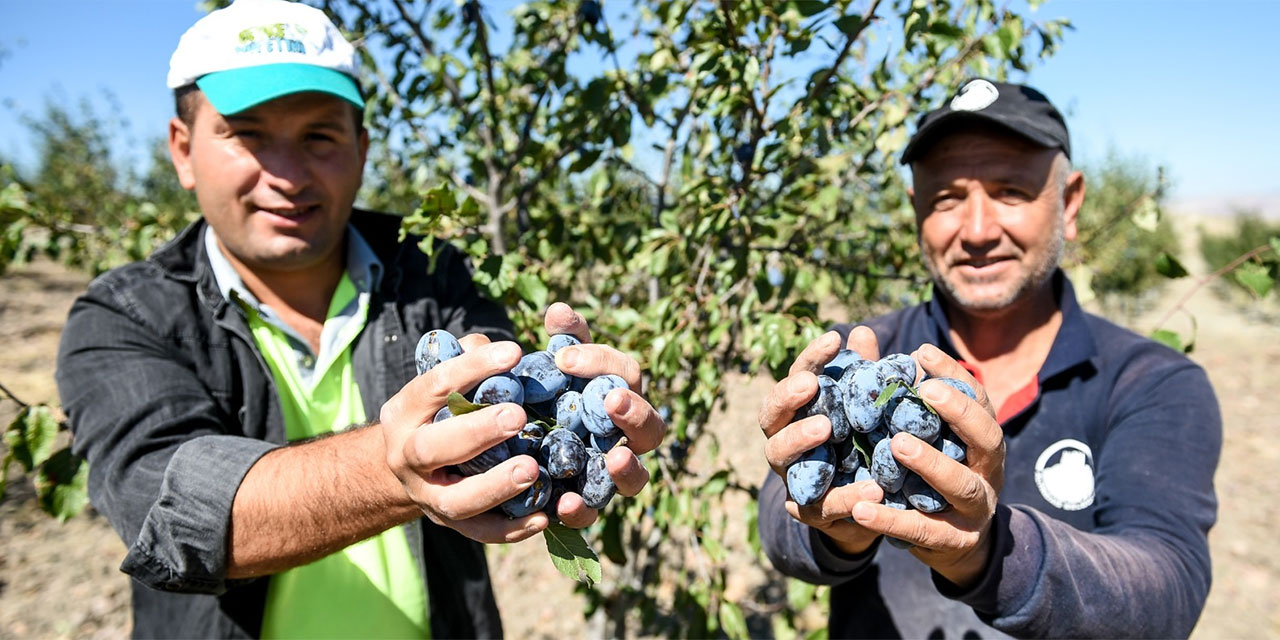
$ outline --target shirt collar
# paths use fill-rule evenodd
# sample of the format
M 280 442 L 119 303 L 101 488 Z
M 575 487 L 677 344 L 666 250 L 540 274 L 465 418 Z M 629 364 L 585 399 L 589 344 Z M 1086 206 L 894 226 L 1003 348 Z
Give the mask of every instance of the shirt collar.
M 1088 326 L 1086 314 L 1079 305 L 1072 285 L 1063 272 L 1058 268 L 1051 278 L 1056 303 L 1062 314 L 1062 322 L 1049 353 L 1037 377 L 1040 383 L 1090 360 L 1096 355 L 1096 347 Z M 958 353 L 950 339 L 950 326 L 945 312 L 947 303 L 936 292 L 927 304 L 926 311 L 934 333 L 935 344 L 942 346 L 952 357 L 958 357 Z
M 353 284 L 360 293 L 369 293 L 379 286 L 383 272 L 383 265 L 361 234 L 352 226 L 348 224 L 346 258 L 347 274 Z M 232 294 L 256 308 L 262 305 L 245 286 L 242 279 L 218 246 L 216 234 L 211 226 L 206 225 L 204 237 L 205 247 L 219 291 L 228 302 L 233 301 Z

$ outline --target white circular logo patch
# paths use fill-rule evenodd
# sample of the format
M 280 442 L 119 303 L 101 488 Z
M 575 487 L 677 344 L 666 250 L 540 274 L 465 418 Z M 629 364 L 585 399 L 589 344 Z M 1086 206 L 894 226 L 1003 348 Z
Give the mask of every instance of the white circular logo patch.
M 979 111 L 993 104 L 999 96 L 999 92 L 995 86 L 986 80 L 979 79 L 968 82 L 950 102 L 951 109 L 955 111 Z
M 1095 485 L 1092 452 L 1088 444 L 1072 439 L 1065 439 L 1055 443 L 1044 450 L 1037 460 L 1034 477 L 1037 487 L 1047 502 L 1060 509 L 1071 511 L 1084 509 L 1093 503 Z

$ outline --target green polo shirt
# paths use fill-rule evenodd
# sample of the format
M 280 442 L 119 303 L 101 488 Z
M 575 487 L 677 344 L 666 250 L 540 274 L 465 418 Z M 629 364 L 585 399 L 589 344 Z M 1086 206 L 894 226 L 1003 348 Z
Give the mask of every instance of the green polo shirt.
M 267 638 L 429 638 L 428 602 L 423 581 L 402 527 L 396 527 L 309 564 L 270 577 L 261 636 Z M 214 267 L 227 298 L 237 301 L 245 311 L 253 337 L 274 378 L 281 405 L 287 438 L 291 441 L 321 436 L 367 420 L 351 360 L 351 347 L 367 320 L 369 285 L 376 280 L 377 271 L 364 264 L 362 270 L 350 268 L 344 274 L 331 301 L 317 354 L 291 330 L 246 291 L 239 280 L 218 267 L 231 267 L 220 254 L 210 260 L 225 263 Z M 348 265 L 361 252 L 349 251 Z M 353 283 L 352 272 L 363 286 L 359 288 Z

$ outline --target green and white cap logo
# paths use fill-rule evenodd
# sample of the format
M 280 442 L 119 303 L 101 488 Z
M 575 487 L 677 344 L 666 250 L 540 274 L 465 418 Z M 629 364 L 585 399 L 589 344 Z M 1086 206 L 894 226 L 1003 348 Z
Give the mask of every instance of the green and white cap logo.
M 219 114 L 234 114 L 275 98 L 306 91 L 317 91 L 332 94 L 363 108 L 364 104 L 356 81 L 358 62 L 355 50 L 322 11 L 305 5 L 284 0 L 236 0 L 231 6 L 211 13 L 195 23 L 182 37 L 171 59 L 167 84 L 172 90 L 195 82 Z

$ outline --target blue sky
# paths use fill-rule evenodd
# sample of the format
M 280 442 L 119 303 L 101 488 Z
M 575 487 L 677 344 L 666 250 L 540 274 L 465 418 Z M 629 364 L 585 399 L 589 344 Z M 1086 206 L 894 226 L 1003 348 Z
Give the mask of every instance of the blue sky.
M 1078 161 L 1098 160 L 1109 148 L 1165 166 L 1173 179 L 1173 198 L 1206 198 L 1236 196 L 1280 196 L 1280 129 L 1274 113 L 1280 110 L 1275 28 L 1280 22 L 1280 0 L 1183 1 L 1179 0 L 1051 0 L 1038 9 L 1037 18 L 1068 17 L 1075 26 L 1056 56 L 1033 70 L 1025 81 L 1040 88 L 1067 114 Z M 164 82 L 169 56 L 181 33 L 201 15 L 194 0 L 0 0 L 0 155 L 27 163 L 34 154 L 19 115 L 39 115 L 47 99 L 73 103 L 87 96 L 104 106 L 103 92 L 114 94 L 120 115 L 130 123 L 123 145 L 127 154 L 145 154 L 137 143 L 163 134 L 173 108 Z M 502 12 L 514 2 L 489 0 L 492 13 Z

